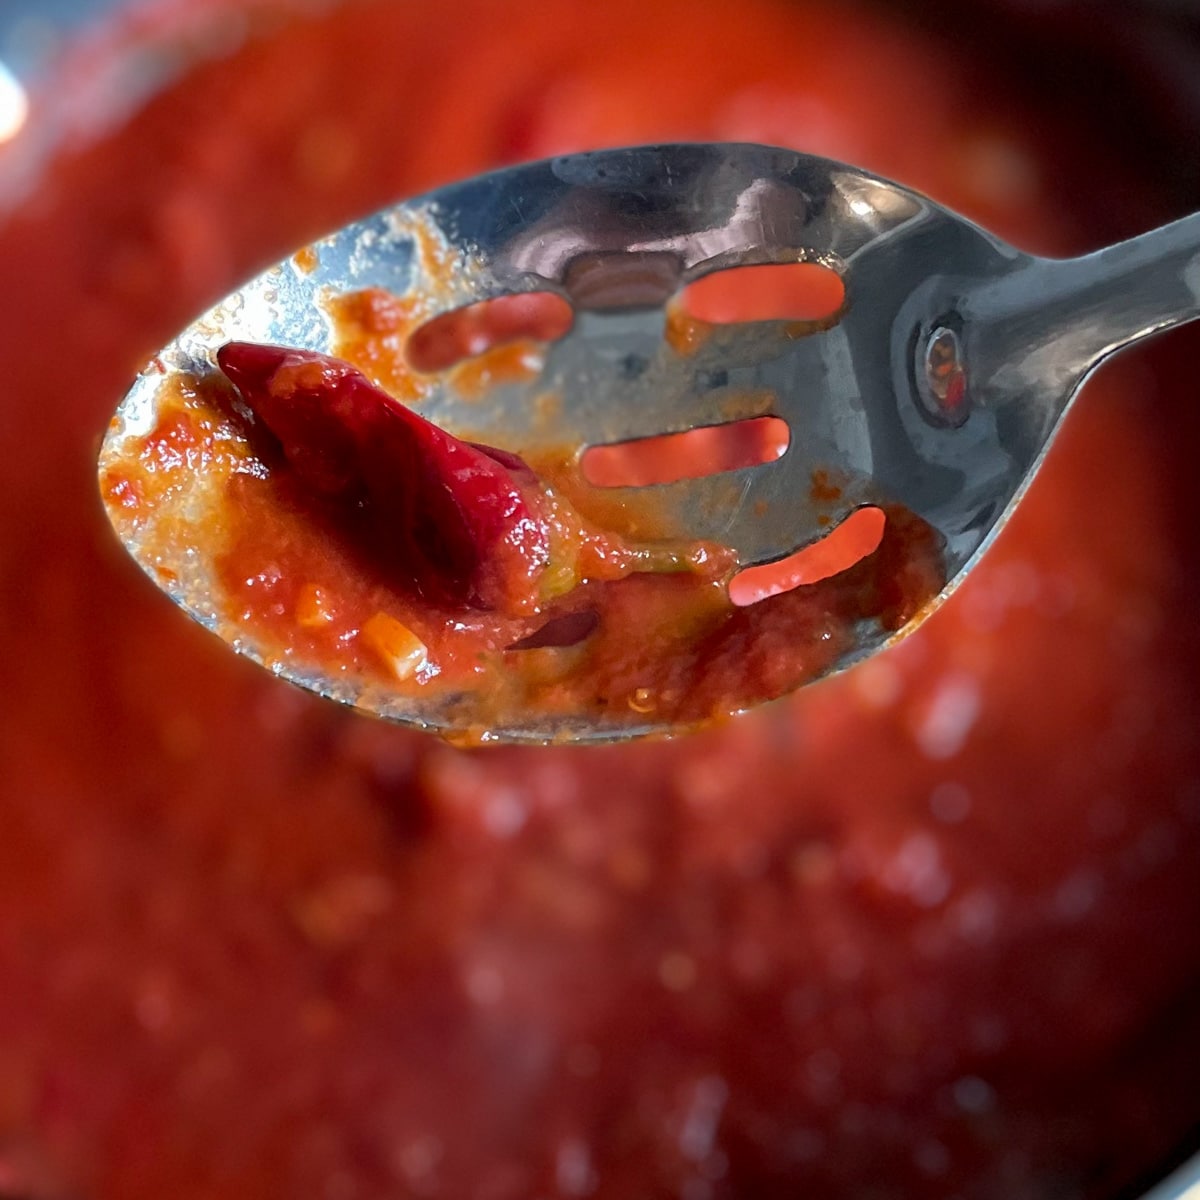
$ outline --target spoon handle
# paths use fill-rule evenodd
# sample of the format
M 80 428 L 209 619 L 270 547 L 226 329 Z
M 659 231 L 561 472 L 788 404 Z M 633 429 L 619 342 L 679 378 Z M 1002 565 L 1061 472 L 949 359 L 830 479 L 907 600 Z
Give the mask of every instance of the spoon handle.
M 977 366 L 1007 389 L 1018 390 L 1026 383 L 1061 385 L 1052 390 L 1066 402 L 1080 382 L 1106 357 L 1154 333 L 1200 317 L 1200 212 L 1131 239 L 1078 258 L 1058 259 L 1033 258 L 1005 278 L 981 289 L 972 297 L 964 315 L 976 328 Z

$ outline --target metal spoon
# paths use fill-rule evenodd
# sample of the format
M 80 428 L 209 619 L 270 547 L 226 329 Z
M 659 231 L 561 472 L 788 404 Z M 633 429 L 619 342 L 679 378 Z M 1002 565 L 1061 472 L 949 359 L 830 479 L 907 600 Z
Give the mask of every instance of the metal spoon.
M 329 352 L 333 333 L 321 306 L 328 295 L 372 287 L 423 298 L 429 316 L 510 292 L 553 290 L 568 298 L 576 312 L 572 330 L 549 348 L 538 380 L 500 384 L 481 402 L 436 379 L 420 411 L 446 428 L 530 452 L 546 446 L 606 444 L 771 413 L 788 422 L 791 444 L 777 462 L 650 488 L 668 532 L 732 546 L 744 566 L 774 561 L 817 539 L 858 507 L 886 499 L 922 517 L 942 535 L 946 595 L 970 568 L 1027 488 L 1081 382 L 1104 358 L 1153 333 L 1200 316 L 1200 214 L 1083 258 L 1053 261 L 1024 254 L 917 193 L 854 168 L 786 150 L 749 145 L 695 144 L 584 153 L 510 168 L 450 186 L 353 224 L 253 280 L 186 329 L 142 374 L 118 409 L 100 454 L 101 471 L 117 463 L 155 422 L 165 380 L 212 372 L 214 349 L 230 340 L 264 341 Z M 664 341 L 667 302 L 687 283 L 718 268 L 802 260 L 818 261 L 842 275 L 847 299 L 835 323 L 814 323 L 807 337 L 781 322 L 725 326 L 688 354 L 675 353 Z M 181 543 L 166 552 L 150 521 L 129 522 L 111 499 L 110 514 L 129 551 L 176 602 L 251 658 L 265 658 L 252 636 L 222 619 L 205 546 Z M 584 712 L 517 715 L 482 731 L 486 740 L 610 739 L 672 729 L 673 719 L 653 713 L 619 722 Z M 405 723 L 451 732 L 471 717 L 325 675 L 302 663 L 275 662 L 272 669 L 303 686 Z M 886 645 L 896 633 L 866 621 L 827 670 L 841 669 Z M 812 494 L 813 471 L 834 471 L 842 484 L 837 502 Z M 562 396 L 557 408 L 529 402 L 549 388 Z M 636 506 L 638 488 L 614 496 Z

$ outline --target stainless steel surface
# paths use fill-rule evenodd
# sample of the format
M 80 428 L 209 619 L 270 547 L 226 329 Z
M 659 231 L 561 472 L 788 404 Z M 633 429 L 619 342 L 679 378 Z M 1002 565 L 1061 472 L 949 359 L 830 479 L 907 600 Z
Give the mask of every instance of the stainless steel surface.
M 1143 1195 L 1142 1200 L 1200 1200 L 1200 1155 L 1195 1155 Z
M 122 404 L 101 452 L 104 466 L 153 425 L 165 374 L 212 372 L 214 349 L 233 338 L 331 351 L 333 332 L 322 298 L 367 286 L 424 297 L 428 317 L 493 296 L 536 290 L 558 291 L 575 307 L 574 327 L 550 349 L 538 379 L 493 388 L 485 404 L 457 393 L 448 376 L 436 382 L 421 411 L 451 431 L 521 451 L 609 443 L 771 413 L 788 422 L 789 450 L 775 462 L 701 479 L 612 492 L 634 509 L 650 493 L 673 535 L 716 540 L 737 549 L 742 565 L 774 561 L 827 534 L 829 503 L 813 499 L 813 472 L 828 471 L 843 485 L 835 522 L 867 503 L 900 503 L 941 532 L 949 592 L 996 532 L 1031 479 L 1081 381 L 1105 357 L 1160 329 L 1200 316 L 1200 214 L 1083 259 L 1052 261 L 1024 255 L 917 193 L 844 165 L 783 150 L 747 145 L 674 145 L 576 155 L 507 169 L 440 190 L 343 229 L 316 245 L 317 269 L 288 260 L 251 282 L 188 328 L 138 380 Z M 664 336 L 668 302 L 682 286 L 715 270 L 746 264 L 814 260 L 840 272 L 847 299 L 833 328 L 768 321 L 717 327 L 694 351 L 678 353 Z M 163 585 L 161 550 L 145 547 L 153 523 L 124 531 L 129 551 L 188 613 L 261 662 L 254 640 L 221 620 L 204 546 L 180 546 Z M 452 718 L 407 699 L 369 693 L 286 664 L 281 673 L 304 686 L 405 723 L 444 729 Z M 499 739 L 537 741 L 563 735 L 531 714 L 527 723 L 494 731 Z M 865 625 L 838 669 L 874 652 L 890 639 L 879 627 Z M 583 720 L 567 726 L 574 737 L 606 738 L 653 731 L 594 728 Z M 548 393 L 561 397 L 561 405 L 537 404 Z

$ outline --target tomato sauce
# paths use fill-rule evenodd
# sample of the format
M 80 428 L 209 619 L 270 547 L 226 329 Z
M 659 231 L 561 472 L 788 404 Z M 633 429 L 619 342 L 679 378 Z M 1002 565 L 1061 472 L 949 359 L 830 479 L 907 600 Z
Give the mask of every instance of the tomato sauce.
M 1133 1183 L 1196 1125 L 1200 1024 L 1200 775 L 1196 483 L 1188 450 L 1200 439 L 1200 415 L 1186 402 L 1197 342 L 1183 331 L 1090 383 L 1029 499 L 975 574 L 916 634 L 878 659 L 750 716 L 676 743 L 466 752 L 338 710 L 272 679 L 178 615 L 115 544 L 95 492 L 98 435 L 144 359 L 208 304 L 266 263 L 368 209 L 500 162 L 607 144 L 713 136 L 788 143 L 903 179 L 1034 251 L 1071 252 L 1153 223 L 1156 207 L 1130 184 L 1104 134 L 1038 105 L 1024 81 L 886 13 L 821 2 L 681 3 L 407 5 L 354 1 L 281 21 L 282 4 L 257 5 L 242 45 L 195 39 L 206 60 L 91 144 L 65 146 L 0 226 L 1 297 L 0 516 L 0 1194 L 44 1199 L 507 1197 L 1104 1196 Z

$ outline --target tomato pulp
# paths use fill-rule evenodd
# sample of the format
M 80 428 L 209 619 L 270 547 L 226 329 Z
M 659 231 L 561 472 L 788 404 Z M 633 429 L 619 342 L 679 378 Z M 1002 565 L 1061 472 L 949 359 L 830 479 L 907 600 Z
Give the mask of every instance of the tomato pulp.
M 791 144 L 901 178 L 1035 251 L 1087 249 L 1098 219 L 1132 233 L 1153 223 L 1103 136 L 1038 105 L 1024 81 L 875 10 L 820 3 L 682 4 L 400 5 L 361 0 L 279 21 L 280 4 L 256 5 L 241 46 L 195 38 L 215 55 L 90 145 L 64 148 L 0 229 L 7 278 L 0 338 L 7 387 L 0 409 L 0 598 L 4 719 L 0 723 L 0 1188 L 47 1197 L 685 1196 L 689 1197 L 1101 1195 L 1131 1179 L 1197 1120 L 1200 811 L 1199 638 L 1194 626 L 1197 486 L 1181 449 L 1196 442 L 1185 333 L 1094 380 L 1022 511 L 956 598 L 893 653 L 758 714 L 680 742 L 615 748 L 463 752 L 344 714 L 275 682 L 178 617 L 114 545 L 94 494 L 96 437 L 140 363 L 205 306 L 262 265 L 366 210 L 500 162 L 607 144 L 719 136 Z
M 147 375 L 156 385 L 154 427 L 134 435 L 117 419 L 120 441 L 101 452 L 100 489 L 115 529 L 143 567 L 193 614 L 213 613 L 222 638 L 292 680 L 318 677 L 343 702 L 443 731 L 459 745 L 523 737 L 565 743 L 582 734 L 680 733 L 771 700 L 832 670 L 862 644 L 864 627 L 895 638 L 929 613 L 945 581 L 941 538 L 931 526 L 898 505 L 865 508 L 786 564 L 766 564 L 736 577 L 737 553 L 722 544 L 669 536 L 648 494 L 612 505 L 584 479 L 577 447 L 555 447 L 530 457 L 453 437 L 342 358 L 280 346 L 231 341 L 215 349 L 216 370 Z M 689 451 L 667 437 L 609 449 L 603 470 L 658 470 L 685 465 Z M 378 344 L 356 355 L 416 400 L 431 382 L 407 366 L 401 331 L 391 330 L 403 349 L 388 356 Z M 398 298 L 371 293 L 340 297 L 334 306 L 377 311 L 403 307 Z M 828 506 L 842 495 L 827 471 L 816 470 L 811 484 L 815 503 Z M 736 428 L 731 450 L 742 450 L 748 437 Z M 877 517 L 873 536 L 861 533 L 863 518 Z M 734 603 L 748 579 L 752 604 Z M 704 454 L 690 432 L 681 440 Z

